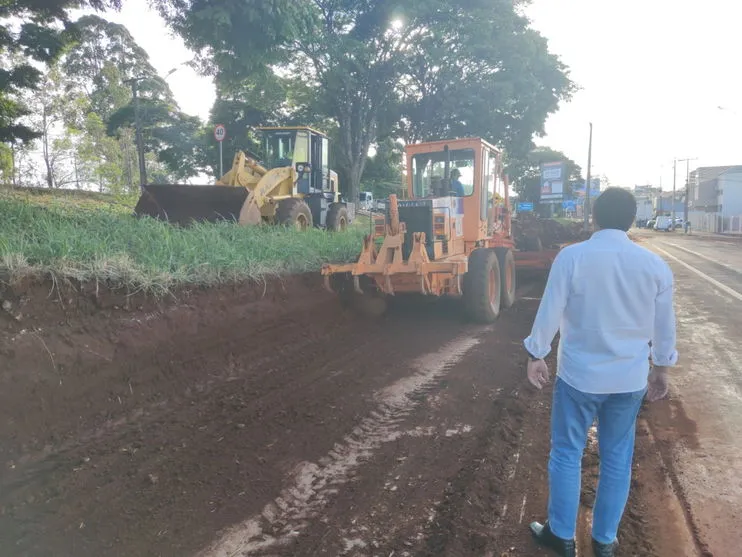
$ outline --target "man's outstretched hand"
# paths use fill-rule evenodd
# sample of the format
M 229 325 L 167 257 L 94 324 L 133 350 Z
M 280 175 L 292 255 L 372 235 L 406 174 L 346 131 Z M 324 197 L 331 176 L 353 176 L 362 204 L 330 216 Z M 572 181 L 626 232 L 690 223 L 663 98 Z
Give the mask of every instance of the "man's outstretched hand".
M 648 388 L 646 397 L 649 402 L 655 402 L 664 398 L 668 395 L 669 389 L 668 368 L 659 366 L 655 366 L 650 373 L 648 379 Z
M 550 379 L 548 366 L 544 360 L 537 360 L 533 361 L 529 361 L 527 365 L 527 376 L 530 383 L 538 389 L 541 390 L 547 383 L 548 385 Z

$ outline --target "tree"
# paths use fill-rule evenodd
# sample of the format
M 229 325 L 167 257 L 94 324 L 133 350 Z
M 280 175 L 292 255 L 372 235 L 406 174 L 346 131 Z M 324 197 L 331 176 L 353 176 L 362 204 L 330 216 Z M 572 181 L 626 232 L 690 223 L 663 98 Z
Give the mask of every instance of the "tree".
M 261 146 L 255 127 L 262 125 L 276 125 L 284 123 L 279 117 L 288 113 L 281 108 L 287 103 L 290 93 L 287 89 L 288 81 L 280 78 L 271 71 L 257 71 L 248 78 L 235 83 L 227 82 L 219 84 L 217 91 L 217 98 L 211 110 L 209 120 L 211 124 L 202 136 L 201 147 L 202 165 L 212 170 L 213 175 L 217 176 L 219 165 L 219 148 L 212 135 L 213 125 L 222 124 L 226 129 L 226 138 L 223 143 L 224 163 L 227 168 L 234 153 L 240 150 L 251 153 L 257 157 L 261 152 Z
M 120 7 L 120 0 L 16 0 L 0 3 L 0 53 L 4 63 L 0 73 L 0 142 L 30 141 L 40 136 L 39 132 L 20 122 L 23 117 L 29 115 L 29 111 L 20 98 L 25 92 L 37 90 L 43 77 L 42 73 L 32 62 L 49 64 L 57 60 L 63 50 L 76 36 L 76 30 L 68 17 L 68 9 L 87 5 L 97 10 Z
M 363 183 L 364 189 L 369 190 L 379 199 L 388 197 L 392 193 L 399 194 L 404 187 L 402 168 L 404 155 L 403 146 L 390 137 L 379 142 L 376 146 L 376 154 L 368 159 L 363 177 Z
M 125 26 L 111 22 L 94 15 L 87 15 L 78 19 L 75 23 L 78 34 L 74 45 L 66 52 L 63 63 L 64 74 L 69 78 L 68 85 L 69 90 L 87 96 L 90 102 L 91 110 L 107 121 L 114 112 L 125 106 L 131 101 L 132 91 L 125 81 L 135 77 L 157 78 L 157 72 L 150 63 L 148 54 L 138 45 Z M 160 81 L 155 95 L 172 101 L 172 95 L 164 82 Z
M 153 77 L 154 86 L 149 79 L 138 83 L 144 97 L 139 102 L 140 117 L 145 151 L 156 153 L 156 159 L 168 169 L 168 180 L 181 180 L 190 177 L 202 169 L 203 158 L 199 148 L 199 139 L 202 135 L 202 125 L 197 117 L 189 116 L 181 112 L 174 103 L 157 98 L 153 91 L 159 88 L 157 82 L 163 80 Z M 131 102 L 111 115 L 106 128 L 110 135 L 118 135 L 121 130 L 129 129 L 134 126 L 136 115 L 135 103 Z
M 530 152 L 523 160 L 512 159 L 507 162 L 507 171 L 513 178 L 513 187 L 521 200 L 538 204 L 541 196 L 541 164 L 560 161 L 565 163 L 565 172 L 564 191 L 565 197 L 571 196 L 573 185 L 584 181 L 580 167 L 562 152 L 546 147 L 538 147 Z
M 64 94 L 62 82 L 62 75 L 57 67 L 53 65 L 44 76 L 40 90 L 26 95 L 24 103 L 30 110 L 30 115 L 24 121 L 38 138 L 41 144 L 42 159 L 44 164 L 44 180 L 48 188 L 58 188 L 66 181 L 61 178 L 66 163 L 69 157 L 69 143 L 64 141 L 58 142 L 67 110 L 70 106 Z
M 497 9 L 492 9 L 492 0 L 470 0 L 449 4 L 447 12 L 438 12 L 436 22 L 424 30 L 414 44 L 413 62 L 400 82 L 401 112 L 401 133 L 407 142 L 463 137 L 482 137 L 508 151 L 514 157 L 525 157 L 532 148 L 532 136 L 543 134 L 545 120 L 573 90 L 566 68 L 555 56 L 549 53 L 545 39 L 528 26 L 527 20 L 516 11 L 507 9 L 504 2 L 495 2 Z
M 269 68 L 281 79 L 301 79 L 311 94 L 302 98 L 303 107 L 294 107 L 296 113 L 331 118 L 337 131 L 336 152 L 339 173 L 351 199 L 356 199 L 371 144 L 397 130 L 410 138 L 440 134 L 471 135 L 473 130 L 508 147 L 516 144 L 525 155 L 534 133 L 542 133 L 545 118 L 569 92 L 571 85 L 557 59 L 548 54 L 545 41 L 528 27 L 528 21 L 516 13 L 517 4 L 509 0 L 380 0 L 373 2 L 354 0 L 248 0 L 226 3 L 215 0 L 155 0 L 166 20 L 196 52 L 202 70 L 215 76 L 218 83 L 238 83 L 253 76 L 261 68 Z M 414 90 L 431 78 L 435 81 L 435 90 Z M 444 126 L 430 125 L 441 106 Z M 401 128 L 396 124 L 400 116 L 406 117 Z M 259 26 L 261 33 L 249 32 Z
M 14 184 L 14 166 L 13 162 L 14 154 L 11 148 L 4 144 L 0 144 L 0 187 L 4 187 L 9 185 Z

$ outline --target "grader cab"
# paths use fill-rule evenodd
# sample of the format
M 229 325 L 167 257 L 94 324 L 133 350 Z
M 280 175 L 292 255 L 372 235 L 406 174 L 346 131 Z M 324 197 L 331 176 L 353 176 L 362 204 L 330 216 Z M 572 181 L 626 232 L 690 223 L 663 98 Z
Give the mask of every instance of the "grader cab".
M 415 293 L 434 296 L 453 296 L 461 299 L 471 320 L 488 323 L 494 321 L 503 307 L 510 307 L 515 301 L 517 270 L 548 271 L 557 251 L 517 252 L 512 234 L 507 180 L 503 177 L 501 151 L 481 139 L 458 139 L 410 145 L 405 148 L 407 172 L 407 200 L 391 197 L 386 218 L 375 225 L 375 232 L 366 236 L 358 261 L 352 264 L 324 266 L 322 270 L 327 288 L 333 289 L 333 278 L 344 277 L 349 278 L 355 295 L 384 297 Z

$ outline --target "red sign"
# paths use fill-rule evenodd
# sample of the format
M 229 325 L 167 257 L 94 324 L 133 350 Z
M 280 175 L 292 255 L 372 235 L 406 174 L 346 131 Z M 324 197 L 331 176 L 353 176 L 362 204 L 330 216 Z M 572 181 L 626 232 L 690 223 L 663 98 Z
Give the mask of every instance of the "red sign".
M 214 131 L 214 136 L 216 140 L 216 141 L 221 142 L 226 138 L 226 129 L 224 125 L 220 124 L 219 124 L 215 126 Z

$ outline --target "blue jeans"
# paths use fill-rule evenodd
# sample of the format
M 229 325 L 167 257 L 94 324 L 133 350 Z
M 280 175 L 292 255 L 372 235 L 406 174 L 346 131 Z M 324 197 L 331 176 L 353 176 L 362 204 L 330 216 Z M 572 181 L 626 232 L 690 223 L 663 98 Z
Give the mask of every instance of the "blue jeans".
M 551 420 L 551 449 L 549 463 L 549 500 L 548 517 L 551 530 L 557 536 L 563 539 L 573 539 L 575 535 L 581 488 L 581 461 L 589 429 L 597 417 L 600 466 L 597 494 L 593 510 L 593 538 L 600 543 L 609 544 L 615 542 L 619 525 L 629 494 L 634 446 L 636 421 L 646 390 L 630 393 L 597 395 L 580 392 L 558 377 L 554 389 Z

